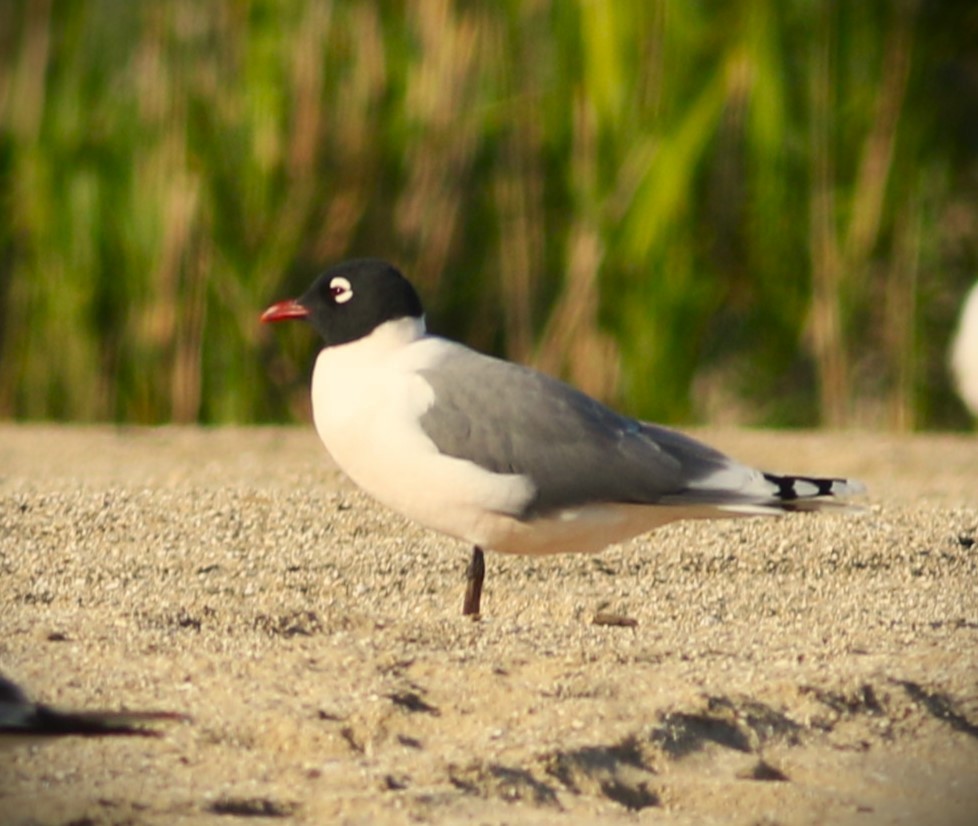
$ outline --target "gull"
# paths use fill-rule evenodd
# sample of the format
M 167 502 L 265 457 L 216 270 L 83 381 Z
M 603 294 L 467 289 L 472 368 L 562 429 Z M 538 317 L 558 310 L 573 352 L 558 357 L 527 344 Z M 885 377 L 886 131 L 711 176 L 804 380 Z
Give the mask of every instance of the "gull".
M 300 298 L 273 303 L 260 317 L 263 322 L 305 319 L 323 339 L 311 380 L 313 419 L 320 439 L 341 469 L 369 495 L 414 521 L 473 545 L 462 614 L 479 616 L 485 568 L 483 551 L 536 555 L 566 552 L 593 552 L 677 520 L 763 515 L 844 507 L 843 497 L 865 491 L 861 483 L 847 479 L 773 474 L 749 467 L 678 431 L 624 416 L 576 389 L 534 369 L 481 354 L 461 344 L 427 333 L 420 296 L 399 270 L 384 260 L 369 258 L 343 262 L 323 272 Z

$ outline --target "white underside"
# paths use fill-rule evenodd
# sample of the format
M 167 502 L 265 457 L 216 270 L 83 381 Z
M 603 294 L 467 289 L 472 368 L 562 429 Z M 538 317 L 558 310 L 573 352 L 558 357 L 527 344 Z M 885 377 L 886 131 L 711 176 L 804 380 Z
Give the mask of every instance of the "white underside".
M 586 553 L 599 551 L 609 545 L 635 537 L 671 522 L 687 519 L 726 518 L 748 515 L 742 512 L 727 511 L 714 506 L 659 506 L 616 504 L 598 504 L 560 512 L 555 515 L 523 522 L 512 518 L 501 518 L 491 525 L 492 535 L 482 543 L 467 539 L 481 547 L 507 553 L 538 555 L 573 552 Z

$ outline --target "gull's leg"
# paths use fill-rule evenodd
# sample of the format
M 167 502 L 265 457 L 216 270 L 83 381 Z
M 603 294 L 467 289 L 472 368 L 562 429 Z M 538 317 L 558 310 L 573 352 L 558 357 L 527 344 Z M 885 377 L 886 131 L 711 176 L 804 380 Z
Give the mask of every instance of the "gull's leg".
M 484 553 L 480 547 L 474 545 L 471 559 L 466 572 L 466 588 L 463 606 L 463 615 L 477 617 L 480 613 L 480 603 L 485 571 Z

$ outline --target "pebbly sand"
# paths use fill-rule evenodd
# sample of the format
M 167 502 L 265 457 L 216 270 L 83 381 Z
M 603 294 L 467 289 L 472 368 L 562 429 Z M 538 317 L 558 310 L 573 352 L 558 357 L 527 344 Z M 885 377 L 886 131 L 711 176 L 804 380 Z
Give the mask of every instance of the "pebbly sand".
M 0 669 L 41 701 L 63 707 L 169 709 L 193 715 L 158 739 L 75 740 L 0 751 L 0 824 L 347 823 L 978 824 L 978 437 L 707 431 L 696 434 L 740 458 L 768 469 L 858 476 L 870 486 L 867 512 L 858 516 L 805 515 L 671 526 L 595 556 L 536 559 L 489 555 L 481 622 L 459 616 L 468 548 L 405 522 L 358 493 L 329 462 L 311 429 L 124 429 L 0 425 Z M 638 624 L 596 625 L 597 613 Z

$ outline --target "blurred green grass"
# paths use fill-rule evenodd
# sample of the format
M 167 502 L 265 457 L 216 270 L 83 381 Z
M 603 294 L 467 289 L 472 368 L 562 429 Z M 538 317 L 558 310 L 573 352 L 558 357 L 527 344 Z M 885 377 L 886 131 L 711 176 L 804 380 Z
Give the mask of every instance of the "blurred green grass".
M 0 17 L 0 417 L 146 422 L 277 422 L 305 415 L 307 379 L 315 344 L 308 329 L 260 330 L 256 317 L 268 303 L 299 292 L 320 268 L 355 254 L 389 256 L 420 286 L 435 330 L 560 375 L 637 415 L 667 421 L 713 421 L 775 426 L 958 427 L 967 420 L 949 388 L 945 352 L 958 302 L 978 271 L 978 14 L 966 2 L 705 2 L 557 0 L 367 2 L 6 0 Z

